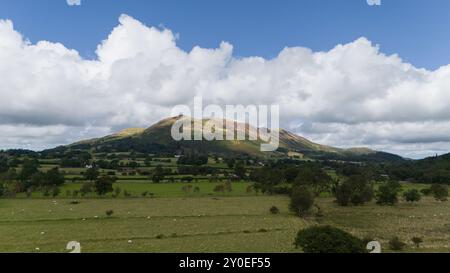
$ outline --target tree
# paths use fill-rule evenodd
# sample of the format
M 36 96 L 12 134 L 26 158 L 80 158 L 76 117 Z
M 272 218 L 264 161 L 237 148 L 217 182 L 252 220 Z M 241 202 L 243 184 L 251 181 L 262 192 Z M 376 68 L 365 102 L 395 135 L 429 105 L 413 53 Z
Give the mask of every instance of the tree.
M 377 204 L 382 205 L 393 205 L 397 203 L 398 201 L 398 193 L 399 193 L 401 189 L 401 185 L 399 182 L 395 181 L 388 181 L 379 186 L 376 196 L 377 202 Z
M 23 163 L 21 172 L 19 176 L 19 178 L 21 181 L 25 181 L 31 178 L 32 175 L 38 172 L 39 165 L 37 160 L 35 159 L 25 159 Z
M 417 202 L 421 200 L 421 196 L 418 190 L 416 189 L 412 189 L 403 193 L 403 195 L 404 199 L 408 202 Z
M 8 162 L 8 160 L 6 156 L 0 156 L 0 173 L 4 173 L 8 171 L 9 167 Z
M 447 201 L 449 193 L 448 195 L 448 192 L 449 190 L 447 185 L 435 184 L 433 184 L 430 189 L 435 199 L 439 201 Z
M 97 168 L 93 167 L 87 169 L 84 175 L 85 179 L 91 181 L 91 182 L 97 179 L 99 175 L 99 172 Z
M 65 182 L 63 174 L 60 173 L 58 168 L 54 168 L 48 171 L 47 172 L 45 176 L 45 183 L 51 185 L 59 186 L 63 184 Z
M 152 181 L 155 183 L 160 183 L 164 178 L 164 170 L 161 165 L 158 165 L 155 169 L 155 170 L 152 177 Z
M 3 197 L 5 195 L 6 189 L 3 183 L 0 183 L 0 197 Z
M 368 181 L 366 177 L 362 175 L 352 175 L 342 183 L 337 185 L 334 192 L 336 199 L 337 203 L 342 206 L 346 206 L 350 203 L 354 205 L 361 205 L 367 202 L 370 202 L 373 198 L 373 189 L 372 184 Z
M 234 171 L 235 175 L 241 179 L 245 179 L 246 177 L 246 172 L 245 167 L 243 161 L 239 161 L 235 164 L 234 169 Z
M 113 192 L 113 184 L 115 181 L 115 179 L 109 176 L 100 176 L 94 183 L 94 187 L 97 194 L 101 196 L 105 195 L 106 193 Z
M 365 253 L 366 251 L 365 246 L 362 240 L 342 230 L 329 226 L 314 226 L 299 231 L 295 239 L 294 245 L 297 248 L 301 247 L 305 253 Z
M 295 213 L 301 217 L 305 215 L 310 209 L 313 206 L 314 202 L 314 196 L 311 191 L 307 186 L 298 186 L 294 188 L 293 189 L 291 194 L 290 207 L 291 211 L 295 212 Z
M 332 181 L 331 177 L 320 168 L 320 166 L 314 165 L 309 165 L 302 168 L 299 172 L 295 180 L 295 185 L 298 186 L 303 185 L 311 187 L 315 196 L 319 196 L 321 192 L 329 191 L 331 187 L 331 181 Z

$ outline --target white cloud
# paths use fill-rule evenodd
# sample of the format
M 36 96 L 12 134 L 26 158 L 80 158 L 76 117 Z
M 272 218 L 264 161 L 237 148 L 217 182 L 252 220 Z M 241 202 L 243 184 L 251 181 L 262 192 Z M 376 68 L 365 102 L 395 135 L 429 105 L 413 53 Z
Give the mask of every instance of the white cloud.
M 275 58 L 268 60 L 260 57 L 234 58 L 232 45 L 223 41 L 218 48 L 208 49 L 197 47 L 187 52 L 176 46 L 177 36 L 170 30 L 146 26 L 129 16 L 124 15 L 119 18 L 119 24 L 97 48 L 98 60 L 84 60 L 78 53 L 61 44 L 44 41 L 32 44 L 26 40 L 14 29 L 11 21 L 0 21 L 0 142 L 13 146 L 47 147 L 93 136 L 99 136 L 120 128 L 146 126 L 170 114 L 171 106 L 182 103 L 191 104 L 194 95 L 202 95 L 206 101 L 221 104 L 264 104 L 279 103 L 284 126 L 322 143 L 340 146 L 368 146 L 416 157 L 450 150 L 450 79 L 450 65 L 431 71 L 416 68 L 395 55 L 386 56 L 365 37 L 347 44 L 339 45 L 327 52 L 316 52 L 300 47 L 286 48 Z M 23 135 L 24 128 L 34 128 L 31 132 L 45 132 L 46 137 L 39 133 Z
M 73 5 L 80 6 L 81 4 L 81 0 L 66 0 L 67 4 L 71 6 L 75 6 Z

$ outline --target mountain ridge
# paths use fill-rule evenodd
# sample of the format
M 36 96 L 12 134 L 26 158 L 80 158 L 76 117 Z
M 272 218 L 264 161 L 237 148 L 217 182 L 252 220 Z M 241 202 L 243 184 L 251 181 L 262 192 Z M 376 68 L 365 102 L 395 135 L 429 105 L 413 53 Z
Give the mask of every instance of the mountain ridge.
M 261 156 L 265 157 L 269 156 L 282 157 L 282 156 L 314 159 L 357 160 L 367 161 L 374 160 L 379 161 L 386 160 L 391 161 L 402 160 L 400 156 L 360 147 L 346 149 L 329 146 L 316 143 L 296 134 L 283 129 L 279 129 L 279 147 L 277 151 L 273 152 L 260 152 L 260 146 L 263 142 L 260 140 L 248 140 L 248 134 L 258 134 L 258 128 L 247 125 L 244 126 L 245 130 L 246 140 L 218 141 L 185 141 L 187 140 L 177 141 L 173 140 L 171 136 L 171 126 L 183 116 L 164 118 L 148 128 L 131 128 L 103 137 L 90 139 L 81 141 L 62 147 L 72 149 L 93 149 L 97 151 L 116 152 L 131 151 L 153 153 L 181 153 L 185 151 L 191 150 L 199 152 L 223 154 L 246 154 L 254 156 Z M 226 132 L 226 123 L 234 122 L 236 126 L 239 122 L 224 120 L 224 126 L 223 131 Z M 212 119 L 202 119 L 203 124 Z M 235 133 L 239 130 L 235 126 Z

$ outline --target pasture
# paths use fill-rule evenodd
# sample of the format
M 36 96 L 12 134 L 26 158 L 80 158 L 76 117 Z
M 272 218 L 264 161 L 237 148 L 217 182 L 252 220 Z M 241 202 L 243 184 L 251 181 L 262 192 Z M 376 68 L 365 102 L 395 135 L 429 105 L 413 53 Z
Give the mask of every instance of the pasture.
M 409 245 L 404 251 L 411 252 L 450 252 L 450 202 L 439 202 L 427 197 L 415 205 L 402 202 L 395 206 L 379 206 L 373 203 L 356 207 L 338 207 L 331 198 L 320 198 L 316 200 L 323 210 L 324 216 L 302 219 L 291 214 L 288 209 L 289 198 L 282 196 L 250 196 L 192 197 L 135 198 L 94 198 L 80 199 L 80 204 L 71 204 L 69 199 L 0 199 L 0 252 L 69 252 L 65 249 L 66 243 L 73 240 L 81 242 L 83 252 L 290 252 L 300 252 L 292 246 L 293 239 L 298 230 L 310 225 L 327 224 L 342 228 L 362 238 L 368 236 L 381 242 L 384 251 L 388 251 L 386 242 L 393 236 L 398 236 Z M 415 236 L 423 237 L 424 243 L 420 248 L 415 248 L 409 240 Z M 280 214 L 273 215 L 269 211 L 270 206 L 277 206 L 280 210 Z M 110 218 L 104 213 L 113 209 L 114 213 Z

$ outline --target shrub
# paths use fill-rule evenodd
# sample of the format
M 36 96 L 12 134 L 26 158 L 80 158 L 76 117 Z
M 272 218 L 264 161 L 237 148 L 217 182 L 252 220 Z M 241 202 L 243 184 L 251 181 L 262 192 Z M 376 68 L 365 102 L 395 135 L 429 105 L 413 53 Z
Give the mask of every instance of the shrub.
M 114 213 L 114 211 L 112 210 L 108 210 L 105 212 L 108 217 L 111 217 Z
M 401 186 L 399 182 L 395 181 L 389 181 L 379 186 L 377 194 L 376 193 L 377 204 L 382 205 L 393 205 L 397 203 L 398 201 L 398 194 L 401 190 Z
M 50 189 L 47 187 L 45 187 L 43 191 L 43 196 L 47 197 L 50 196 Z
M 270 213 L 273 214 L 278 214 L 279 213 L 279 209 L 275 206 L 272 206 L 270 209 Z
M 259 229 L 258 232 L 263 233 L 269 232 L 268 231 L 268 230 L 263 228 L 261 229 Z
M 423 243 L 423 242 L 422 238 L 418 237 L 415 237 L 411 238 L 411 240 L 417 248 L 419 248 L 421 243 Z
M 141 193 L 142 198 L 143 197 L 146 197 L 148 195 L 148 191 L 145 191 Z
M 389 242 L 389 246 L 391 250 L 398 251 L 402 250 L 407 245 L 398 238 L 400 237 L 394 236 Z
M 158 234 L 156 237 L 156 239 L 163 239 L 165 236 L 162 234 Z
M 419 191 L 425 196 L 427 196 L 431 195 L 431 189 L 430 188 L 426 188 Z
M 122 191 L 120 187 L 116 187 L 114 190 L 113 197 L 118 197 L 120 195 L 121 191 Z
M 310 227 L 299 231 L 295 240 L 294 244 L 298 249 L 300 246 L 305 253 L 365 253 L 366 251 L 365 246 L 362 240 L 342 230 L 329 226 L 317 226 L 313 227 Z
M 447 185 L 435 184 L 433 184 L 430 189 L 430 190 L 432 193 L 434 198 L 439 201 L 447 201 L 448 195 L 448 190 L 449 190 Z
M 131 197 L 132 194 L 130 193 L 126 190 L 125 189 L 123 193 L 125 197 Z
M 56 197 L 60 194 L 60 190 L 59 187 L 55 186 L 53 186 L 52 189 L 52 197 Z
M 403 195 L 404 199 L 408 202 L 417 202 L 421 200 L 421 196 L 418 190 L 416 189 L 412 189 L 403 193 Z
M 291 195 L 290 207 L 291 211 L 295 212 L 297 214 L 302 217 L 303 216 L 310 210 L 314 203 L 314 196 L 307 186 L 299 186 L 294 188 L 293 189 Z
M 77 200 L 74 200 L 70 201 L 70 204 L 75 205 L 81 203 Z

